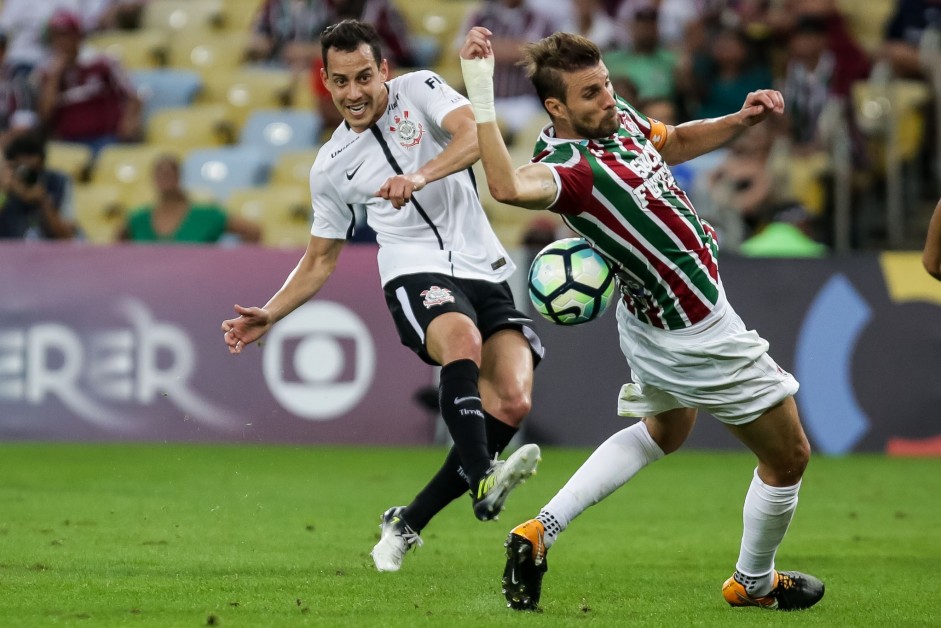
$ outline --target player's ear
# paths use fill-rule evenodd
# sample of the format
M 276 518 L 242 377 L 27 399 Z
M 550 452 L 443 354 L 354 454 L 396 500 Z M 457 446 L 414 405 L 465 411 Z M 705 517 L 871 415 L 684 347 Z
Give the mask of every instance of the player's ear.
M 325 88 L 329 89 L 328 79 L 328 75 L 326 70 L 327 69 L 323 67 L 321 68 L 320 69 L 320 77 Z
M 544 102 L 544 106 L 551 118 L 555 119 L 565 116 L 565 108 L 563 103 L 557 98 L 553 97 L 548 97 Z
M 383 82 L 387 81 L 389 77 L 389 68 L 387 59 L 383 59 L 379 66 L 379 75 Z

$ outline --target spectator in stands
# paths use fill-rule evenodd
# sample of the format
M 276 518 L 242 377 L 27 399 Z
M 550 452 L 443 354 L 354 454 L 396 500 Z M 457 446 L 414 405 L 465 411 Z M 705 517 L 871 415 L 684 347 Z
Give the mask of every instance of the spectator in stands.
M 525 0 L 491 0 L 481 4 L 478 8 L 470 11 L 459 33 L 466 33 L 472 26 L 480 26 L 489 29 L 492 33 L 491 43 L 494 57 L 494 96 L 501 129 L 511 144 L 514 135 L 521 130 L 535 117 L 544 115 L 544 110 L 529 79 L 517 62 L 522 58 L 521 47 L 525 43 L 538 40 L 551 34 L 557 30 L 557 25 L 544 15 L 531 8 Z M 463 45 L 464 38 L 462 34 L 456 46 Z
M 34 131 L 16 135 L 4 149 L 5 160 L 0 169 L 0 239 L 66 239 L 74 237 L 77 232 L 73 219 L 69 179 L 65 174 L 45 168 L 45 143 L 40 134 Z
M 785 110 L 789 126 L 789 134 L 796 147 L 804 151 L 821 149 L 819 139 L 824 109 L 829 104 L 836 106 L 850 126 L 858 163 L 862 158 L 862 140 L 853 122 L 853 110 L 850 104 L 851 88 L 854 82 L 867 78 L 870 71 L 870 63 L 867 55 L 848 33 L 841 16 L 835 12 L 829 14 L 809 13 L 798 16 L 790 34 L 786 73 L 782 91 L 786 105 Z
M 118 235 L 119 240 L 139 242 L 217 243 L 226 235 L 236 236 L 242 242 L 257 243 L 260 239 L 261 231 L 258 225 L 241 217 L 229 215 L 219 205 L 192 203 L 180 183 L 180 161 L 174 156 L 168 155 L 157 159 L 153 169 L 153 179 L 157 197 L 155 204 L 143 206 L 132 212 Z
M 571 10 L 559 21 L 561 25 L 560 30 L 581 35 L 592 41 L 603 51 L 613 50 L 625 46 L 627 42 L 619 25 L 605 10 L 600 0 L 571 0 Z M 553 0 L 552 4 L 563 6 L 567 3 L 561 3 Z
M 941 281 L 941 201 L 939 201 L 935 208 L 929 223 L 928 231 L 923 252 L 922 262 L 927 272 L 937 280 Z
M 40 118 L 46 126 L 52 139 L 86 144 L 96 153 L 102 146 L 119 141 L 135 141 L 140 139 L 142 130 L 141 103 L 128 77 L 117 61 L 105 55 L 79 56 L 83 35 L 82 23 L 74 13 L 62 11 L 53 14 L 47 28 L 51 57 L 38 71 L 39 96 L 38 107 Z
M 47 53 L 44 38 L 49 20 L 58 11 L 70 11 L 80 18 L 83 29 L 87 32 L 107 26 L 99 22 L 106 4 L 140 0 L 3 0 L 0 15 L 0 29 L 8 34 L 9 40 L 8 61 L 15 75 L 28 75 L 46 59 Z
M 938 55 L 941 35 L 941 0 L 896 0 L 896 9 L 886 25 L 885 40 L 880 56 L 889 63 L 895 76 L 902 78 L 924 78 L 926 68 L 925 61 Z M 931 53 L 930 57 L 922 53 Z
M 710 8 L 717 5 L 725 6 L 730 3 L 726 0 L 615 0 L 614 14 L 618 22 L 624 25 L 625 30 L 630 33 L 632 29 L 631 23 L 638 11 L 645 8 L 654 7 L 659 11 L 659 19 L 657 23 L 659 33 L 658 37 L 663 46 L 672 49 L 678 49 L 682 47 L 687 36 L 688 29 L 707 14 Z
M 631 21 L 632 42 L 628 48 L 611 51 L 604 54 L 603 59 L 613 80 L 627 78 L 636 86 L 636 99 L 641 100 L 672 100 L 676 98 L 675 79 L 678 57 L 675 52 L 666 48 L 660 43 L 658 10 L 655 5 L 643 5 L 638 8 Z
M 38 124 L 38 117 L 34 109 L 35 105 L 35 95 L 31 85 L 23 74 L 14 75 L 12 68 L 5 61 L 7 38 L 5 33 L 0 32 L 0 148 L 6 146 L 10 139 L 12 133 L 18 130 L 35 128 Z
M 688 50 L 679 65 L 679 76 L 678 85 L 684 86 L 690 114 L 695 119 L 719 117 L 738 110 L 747 95 L 751 92 L 770 87 L 772 83 L 771 67 L 752 56 L 751 43 L 744 31 L 736 27 L 724 27 L 707 40 L 704 50 Z

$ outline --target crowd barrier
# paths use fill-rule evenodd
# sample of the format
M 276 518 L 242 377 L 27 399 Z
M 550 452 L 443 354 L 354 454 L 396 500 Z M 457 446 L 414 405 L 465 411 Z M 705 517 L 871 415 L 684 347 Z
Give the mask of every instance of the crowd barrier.
M 302 252 L 249 247 L 113 246 L 16 243 L 0 245 L 0 439 L 7 441 L 152 441 L 422 445 L 434 441 L 436 416 L 417 400 L 433 384 L 436 373 L 401 346 L 383 300 L 372 245 L 350 245 L 343 251 L 337 270 L 319 296 L 277 325 L 261 344 L 232 357 L 223 343 L 220 321 L 233 315 L 232 304 L 262 305 L 282 283 Z M 926 276 L 915 252 L 805 260 L 722 258 L 721 267 L 728 297 L 744 320 L 770 342 L 772 357 L 802 383 L 796 400 L 815 451 L 835 455 L 858 451 L 941 456 L 941 284 Z M 546 346 L 546 358 L 537 370 L 532 412 L 526 424 L 526 439 L 553 445 L 591 446 L 628 424 L 615 413 L 618 389 L 630 376 L 618 346 L 613 311 L 591 324 L 566 329 L 538 319 L 535 324 Z M 690 440 L 690 447 L 717 449 L 740 447 L 715 419 L 702 414 Z

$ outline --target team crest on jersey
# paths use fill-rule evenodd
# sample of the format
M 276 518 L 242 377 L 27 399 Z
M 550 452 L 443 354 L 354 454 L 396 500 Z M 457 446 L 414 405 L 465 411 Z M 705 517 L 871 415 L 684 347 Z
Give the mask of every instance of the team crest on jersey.
M 420 295 L 424 297 L 423 305 L 428 309 L 434 306 L 456 301 L 449 289 L 439 287 L 439 286 L 432 285 L 429 289 L 421 292 Z
M 389 127 L 390 131 L 397 134 L 400 145 L 406 148 L 410 148 L 419 144 L 425 132 L 420 122 L 414 122 L 409 119 L 409 111 L 405 110 L 401 116 L 397 115 L 393 117 L 395 125 Z

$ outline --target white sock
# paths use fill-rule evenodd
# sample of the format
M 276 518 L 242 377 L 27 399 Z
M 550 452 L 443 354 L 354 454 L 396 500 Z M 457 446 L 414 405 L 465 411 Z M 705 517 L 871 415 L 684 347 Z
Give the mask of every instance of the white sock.
M 664 453 L 652 438 L 643 422 L 639 422 L 614 434 L 598 447 L 543 509 L 537 517 L 543 524 L 546 530 L 544 540 L 547 549 L 554 543 L 558 534 L 566 528 L 572 520 L 589 507 L 597 503 L 628 481 L 647 465 L 663 457 Z
M 736 569 L 739 574 L 746 577 L 746 589 L 750 595 L 758 597 L 765 595 L 771 590 L 775 554 L 784 537 L 797 506 L 800 483 L 786 487 L 775 487 L 765 484 L 759 477 L 756 469 L 745 500 L 743 512 L 743 533 L 741 547 Z

